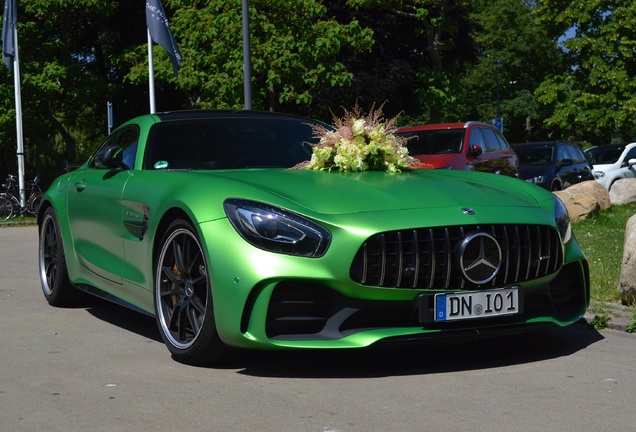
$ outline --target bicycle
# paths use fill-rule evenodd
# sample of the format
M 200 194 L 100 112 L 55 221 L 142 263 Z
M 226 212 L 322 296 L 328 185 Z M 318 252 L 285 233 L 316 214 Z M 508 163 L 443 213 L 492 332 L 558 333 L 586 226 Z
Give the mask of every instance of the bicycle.
M 18 189 L 16 176 L 9 174 L 6 181 L 2 186 L 4 192 L 0 193 L 0 220 L 6 220 L 18 215 L 36 215 L 39 209 L 43 193 L 39 184 L 39 175 L 27 183 L 28 198 L 24 206 L 20 205 L 20 200 L 17 193 Z

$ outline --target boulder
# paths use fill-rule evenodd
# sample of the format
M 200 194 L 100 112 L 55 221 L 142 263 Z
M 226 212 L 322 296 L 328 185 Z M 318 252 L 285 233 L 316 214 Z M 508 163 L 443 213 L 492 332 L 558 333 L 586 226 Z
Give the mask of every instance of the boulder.
M 611 187 L 609 194 L 611 203 L 616 205 L 625 204 L 636 202 L 636 178 L 631 178 L 627 179 L 620 179 L 614 182 Z
M 633 215 L 628 221 L 626 226 L 621 271 L 619 282 L 619 290 L 621 297 L 622 303 L 626 305 L 636 305 L 636 215 Z
M 595 179 L 577 184 L 573 185 L 562 191 L 556 191 L 553 193 L 562 200 L 568 210 L 571 220 L 575 222 L 585 219 L 599 211 L 599 209 L 607 209 L 611 207 L 611 202 L 608 191 L 599 183 Z

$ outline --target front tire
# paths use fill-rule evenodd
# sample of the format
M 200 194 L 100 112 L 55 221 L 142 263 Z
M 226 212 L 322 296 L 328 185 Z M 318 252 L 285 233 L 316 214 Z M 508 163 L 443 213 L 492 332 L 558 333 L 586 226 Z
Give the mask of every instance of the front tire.
M 185 220 L 176 220 L 170 225 L 161 241 L 155 267 L 154 298 L 155 314 L 162 339 L 177 361 L 188 364 L 205 364 L 219 361 L 227 357 L 230 350 L 221 340 L 217 332 L 213 309 L 210 275 L 203 249 L 193 226 Z

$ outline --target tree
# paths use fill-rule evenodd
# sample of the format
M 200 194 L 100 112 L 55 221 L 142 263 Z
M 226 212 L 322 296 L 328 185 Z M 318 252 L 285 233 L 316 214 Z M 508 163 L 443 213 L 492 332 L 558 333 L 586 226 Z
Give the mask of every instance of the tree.
M 464 0 L 348 0 L 347 4 L 352 8 L 388 11 L 401 19 L 403 30 L 412 32 L 411 38 L 415 38 L 420 44 L 413 49 L 418 63 L 417 81 L 413 83 L 413 90 L 417 97 L 420 105 L 419 112 L 412 116 L 420 122 L 435 123 L 448 120 L 455 120 L 462 116 L 462 105 L 457 97 L 460 93 L 459 82 L 455 79 L 464 69 L 466 64 L 473 60 L 473 46 L 468 36 L 468 8 L 471 2 Z
M 345 49 L 357 52 L 368 50 L 372 47 L 372 33 L 353 20 L 345 24 L 326 17 L 326 9 L 320 2 L 313 0 L 292 0 L 273 2 L 254 0 L 249 2 L 250 9 L 253 92 L 253 105 L 255 109 L 286 111 L 301 113 L 309 110 L 313 100 L 312 90 L 318 86 L 341 87 L 351 84 L 352 76 L 338 58 Z M 187 95 L 190 106 L 204 108 L 240 108 L 244 106 L 243 87 L 242 12 L 239 2 L 230 0 L 204 1 L 171 0 L 163 2 L 174 11 L 170 24 L 184 59 L 178 79 L 171 75 L 166 53 L 158 53 L 160 58 L 156 67 L 158 79 L 172 83 Z M 126 58 L 133 62 L 128 77 L 135 84 L 146 80 L 147 68 L 142 47 L 137 47 Z
M 137 14 L 127 1 L 104 2 L 97 0 L 25 0 L 19 2 L 18 25 L 25 153 L 27 175 L 40 174 L 45 184 L 62 171 L 65 163 L 84 160 L 107 132 L 105 119 L 107 101 L 135 95 L 123 82 L 124 73 L 117 68 L 118 52 L 130 42 L 131 18 L 137 16 L 138 41 L 142 42 L 145 37 L 143 10 L 136 4 Z M 0 139 L 3 161 L 7 171 L 16 173 L 16 160 L 6 148 L 15 148 L 15 117 L 12 73 L 3 68 L 0 74 L 2 94 L 12 94 L 0 103 Z M 140 98 L 132 97 L 132 101 Z
M 566 133 L 595 144 L 609 143 L 613 138 L 621 141 L 635 134 L 634 120 L 636 113 L 636 57 L 636 3 L 610 0 L 564 2 L 553 0 L 547 0 L 539 4 L 538 15 L 542 24 L 553 29 L 553 33 L 562 35 L 569 31 L 573 35 L 562 40 L 562 44 L 567 63 L 566 67 L 548 77 L 537 89 L 538 100 L 552 109 L 553 113 L 546 121 L 548 126 L 559 128 Z
M 474 24 L 471 36 L 479 50 L 478 60 L 472 67 L 468 68 L 462 82 L 462 87 L 465 91 L 463 100 L 469 113 L 468 118 L 489 121 L 497 116 L 497 91 L 499 87 L 499 96 L 505 134 L 511 142 L 520 142 L 553 138 L 555 132 L 543 129 L 543 121 L 549 114 L 545 106 L 540 104 L 533 93 L 546 76 L 562 70 L 563 62 L 555 40 L 536 20 L 536 5 L 526 0 L 481 0 L 472 2 L 473 9 L 470 18 Z

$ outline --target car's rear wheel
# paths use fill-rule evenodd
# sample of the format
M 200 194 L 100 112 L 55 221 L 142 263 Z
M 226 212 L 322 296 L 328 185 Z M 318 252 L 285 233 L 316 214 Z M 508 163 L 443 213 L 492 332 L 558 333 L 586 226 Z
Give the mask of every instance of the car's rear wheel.
M 65 307 L 75 306 L 86 300 L 88 296 L 82 292 L 73 287 L 68 275 L 65 254 L 58 222 L 53 208 L 48 208 L 44 213 L 41 221 L 39 225 L 39 243 L 38 254 L 39 270 L 42 290 L 45 297 L 49 304 L 54 306 Z
M 189 364 L 204 364 L 218 361 L 226 358 L 230 350 L 221 340 L 217 332 L 213 309 L 210 277 L 204 252 L 193 226 L 185 220 L 176 220 L 170 225 L 161 241 L 155 265 L 154 300 L 157 323 L 163 340 L 172 354 L 175 360 Z

